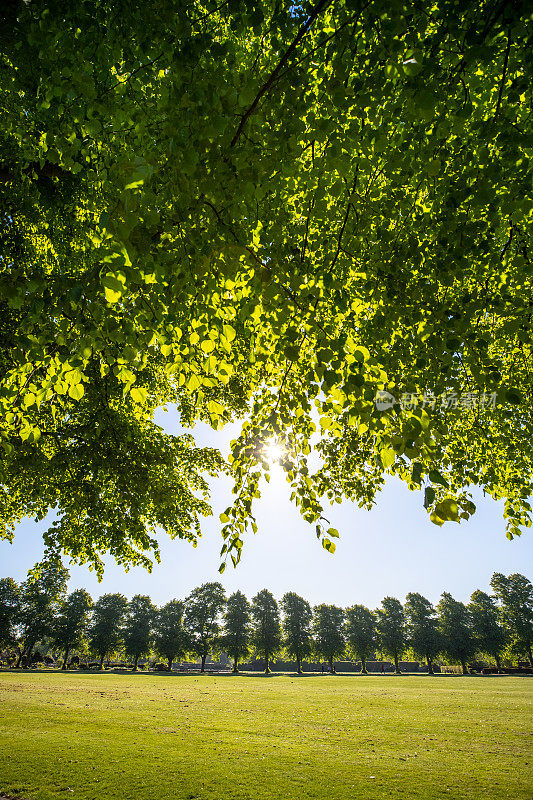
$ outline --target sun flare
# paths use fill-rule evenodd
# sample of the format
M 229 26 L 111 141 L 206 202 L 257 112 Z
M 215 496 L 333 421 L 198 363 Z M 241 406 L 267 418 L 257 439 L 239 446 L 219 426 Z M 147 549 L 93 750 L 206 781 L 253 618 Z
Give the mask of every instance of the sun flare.
M 284 455 L 284 451 L 281 445 L 275 440 L 270 440 L 272 441 L 268 442 L 264 449 L 265 455 L 269 463 L 273 464 L 278 462 L 282 459 Z

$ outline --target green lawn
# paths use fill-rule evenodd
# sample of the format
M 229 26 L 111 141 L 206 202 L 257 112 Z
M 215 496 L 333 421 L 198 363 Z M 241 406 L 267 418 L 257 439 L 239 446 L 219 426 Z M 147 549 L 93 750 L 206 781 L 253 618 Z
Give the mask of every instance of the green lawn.
M 395 798 L 517 800 L 533 798 L 532 698 L 533 681 L 527 678 L 398 677 L 318 676 L 299 678 L 292 676 L 165 676 L 97 674 L 28 674 L 0 672 L 0 792 L 36 800 L 74 797 L 83 800 L 283 800 L 309 798 L 327 800 Z

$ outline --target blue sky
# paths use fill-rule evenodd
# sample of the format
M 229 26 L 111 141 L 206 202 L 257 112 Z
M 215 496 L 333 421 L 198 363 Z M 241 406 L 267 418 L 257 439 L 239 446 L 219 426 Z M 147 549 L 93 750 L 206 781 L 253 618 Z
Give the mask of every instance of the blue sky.
M 334 556 L 327 553 L 316 538 L 313 527 L 303 521 L 298 511 L 289 501 L 290 492 L 279 467 L 273 467 L 272 477 L 256 507 L 259 532 L 246 536 L 242 560 L 235 570 L 230 563 L 221 577 L 218 572 L 221 541 L 218 515 L 231 501 L 231 483 L 223 477 L 212 482 L 213 517 L 203 520 L 203 537 L 195 550 L 190 544 L 161 535 L 162 564 L 154 566 L 152 573 L 139 569 L 125 571 L 109 559 L 102 583 L 85 567 L 68 566 L 71 572 L 70 589 L 83 586 L 95 597 L 106 592 L 119 591 L 130 597 L 137 593 L 148 594 L 156 604 L 161 604 L 173 598 L 184 598 L 193 587 L 210 580 L 220 580 L 228 593 L 240 588 L 249 598 L 262 588 L 269 588 L 279 600 L 286 591 L 296 591 L 314 604 L 325 602 L 346 606 L 359 602 L 375 609 L 385 595 L 397 596 L 402 602 L 409 591 L 419 591 L 435 603 L 444 590 L 466 602 L 475 588 L 487 590 L 493 572 L 520 572 L 531 578 L 533 562 L 533 532 L 526 530 L 523 536 L 510 542 L 505 537 L 502 505 L 475 493 L 477 512 L 471 520 L 438 528 L 431 523 L 423 507 L 422 492 L 412 492 L 398 480 L 390 479 L 372 511 L 363 511 L 349 501 L 333 507 L 327 517 L 341 534 Z M 0 542 L 0 575 L 22 580 L 31 566 L 40 559 L 43 551 L 41 535 L 47 524 L 25 520 L 18 527 L 14 543 Z M 199 445 L 218 445 L 225 451 L 236 429 L 228 428 L 218 433 L 200 424 L 194 431 Z M 159 414 L 158 421 L 173 433 L 180 432 L 176 413 Z

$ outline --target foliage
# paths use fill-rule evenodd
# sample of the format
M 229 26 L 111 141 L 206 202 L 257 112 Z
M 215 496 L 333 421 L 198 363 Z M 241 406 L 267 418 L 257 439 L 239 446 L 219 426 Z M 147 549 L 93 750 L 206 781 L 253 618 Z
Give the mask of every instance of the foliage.
M 424 504 L 436 524 L 468 517 L 474 510 L 467 488 L 476 484 L 504 503 L 510 538 L 530 523 L 531 455 L 531 165 L 532 19 L 525 3 L 494 0 L 430 3 L 353 0 L 282 5 L 260 0 L 246 6 L 165 0 L 117 9 L 113 3 L 9 0 L 0 16 L 0 304 L 1 536 L 11 538 L 15 523 L 25 514 L 41 519 L 54 507 L 58 517 L 45 535 L 47 546 L 101 569 L 106 550 L 124 564 L 148 564 L 156 527 L 194 542 L 199 534 L 199 517 L 209 512 L 205 475 L 222 469 L 220 453 L 196 448 L 190 436 L 167 436 L 152 422 L 155 408 L 176 402 L 183 425 L 202 420 L 217 428 L 231 419 L 247 418 L 229 456 L 237 494 L 222 517 L 223 555 L 237 562 L 265 469 L 264 442 L 275 435 L 286 450 L 282 463 L 295 502 L 330 552 L 336 531 L 324 527 L 323 502 L 348 497 L 369 508 L 389 473 L 424 491 Z M 314 473 L 308 461 L 316 433 L 322 464 Z M 394 399 L 377 408 L 376 394 L 385 391 Z
M 454 599 L 449 592 L 444 592 L 437 606 L 439 617 L 439 629 L 442 636 L 442 650 L 449 659 L 461 663 L 463 674 L 467 674 L 467 661 L 473 657 L 476 649 L 476 645 L 472 628 L 472 620 L 469 610 L 466 605 Z
M 138 660 L 141 656 L 149 654 L 153 639 L 153 632 L 156 610 L 148 596 L 136 595 L 128 604 L 123 631 L 125 654 L 134 658 L 134 670 L 137 669 Z
M 278 604 L 269 590 L 263 589 L 253 598 L 251 609 L 253 624 L 253 645 L 265 662 L 265 673 L 270 673 L 269 660 L 280 650 L 282 642 L 282 634 Z
M 95 604 L 93 612 L 92 621 L 89 631 L 89 644 L 91 648 L 100 658 L 100 668 L 102 667 L 104 659 L 116 650 L 123 640 L 123 629 L 124 619 L 128 605 L 127 599 L 120 593 L 102 595 Z
M 252 635 L 251 618 L 251 607 L 243 592 L 237 591 L 228 598 L 224 618 L 224 630 L 220 641 L 222 645 L 234 661 L 233 671 L 237 673 L 239 660 L 246 658 L 250 651 Z
M 52 631 L 52 640 L 54 646 L 62 649 L 64 653 L 63 662 L 63 669 L 66 669 L 69 653 L 72 648 L 81 645 L 86 633 L 89 621 L 89 613 L 93 605 L 92 599 L 85 589 L 79 589 L 74 591 L 62 601 L 57 617 L 53 620 Z
M 407 639 L 406 624 L 404 610 L 400 601 L 393 597 L 385 597 L 382 602 L 381 608 L 376 609 L 377 621 L 377 633 L 379 646 L 383 653 L 389 656 L 393 659 L 396 673 L 399 673 L 399 660 L 407 644 Z
M 429 674 L 433 674 L 433 661 L 442 649 L 442 640 L 439 632 L 436 612 L 432 604 L 424 597 L 417 593 L 410 593 L 406 595 L 405 611 L 408 642 L 417 658 L 422 658 L 426 660 Z
M 20 588 L 14 579 L 8 577 L 0 578 L 0 648 L 13 645 L 16 641 L 16 632 L 20 608 L 21 598 Z
M 66 593 L 67 582 L 69 575 L 68 571 L 58 559 L 49 559 L 35 565 L 28 573 L 27 578 L 21 586 L 21 601 L 19 617 L 19 624 L 20 636 L 24 646 L 20 653 L 17 665 L 19 666 L 23 653 L 29 661 L 34 645 L 42 638 L 53 633 L 54 618 Z
M 335 672 L 334 664 L 334 660 L 340 658 L 344 655 L 346 643 L 344 631 L 344 613 L 343 609 L 333 605 L 321 604 L 314 608 L 313 624 L 314 646 L 315 652 L 321 657 L 328 661 L 331 672 Z
M 201 671 L 204 672 L 206 658 L 218 642 L 221 628 L 220 617 L 226 601 L 224 590 L 221 584 L 217 582 L 209 582 L 193 590 L 186 600 L 184 620 L 186 630 L 188 634 L 192 651 L 201 658 Z
M 154 625 L 154 649 L 168 660 L 168 669 L 171 670 L 173 661 L 184 657 L 189 647 L 189 638 L 185 629 L 183 620 L 185 604 L 178 600 L 172 600 L 160 609 L 157 613 Z
M 504 622 L 510 634 L 516 641 L 517 649 L 527 656 L 531 667 L 533 667 L 533 587 L 530 581 L 523 575 L 516 573 L 506 577 L 500 573 L 494 573 L 491 580 L 491 585 L 501 606 Z
M 361 605 L 355 605 L 346 609 L 346 639 L 348 648 L 352 655 L 361 661 L 361 670 L 362 674 L 366 674 L 366 662 L 374 653 L 377 641 L 376 622 L 376 616 L 371 610 Z
M 469 606 L 473 630 L 477 648 L 480 653 L 488 655 L 494 659 L 499 670 L 500 668 L 500 659 L 507 642 L 507 633 L 502 624 L 501 616 L 494 598 L 479 589 L 472 594 Z
M 312 635 L 312 611 L 309 603 L 303 598 L 292 592 L 288 592 L 283 597 L 280 604 L 284 614 L 282 626 L 284 635 L 283 644 L 289 655 L 295 658 L 297 663 L 297 672 L 301 674 L 301 661 L 311 654 L 313 648 Z

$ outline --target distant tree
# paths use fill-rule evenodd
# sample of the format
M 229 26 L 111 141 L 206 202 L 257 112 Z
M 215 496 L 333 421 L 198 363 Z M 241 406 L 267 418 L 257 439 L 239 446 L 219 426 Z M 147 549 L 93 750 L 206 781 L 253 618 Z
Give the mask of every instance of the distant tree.
M 123 626 L 124 618 L 128 604 L 127 599 L 119 593 L 101 595 L 94 607 L 92 621 L 89 631 L 89 644 L 91 648 L 100 658 L 100 669 L 102 668 L 105 657 L 116 650 L 123 640 Z
M 491 585 L 501 606 L 504 623 L 515 640 L 519 651 L 527 655 L 531 667 L 533 668 L 533 585 L 524 575 L 516 573 L 507 577 L 500 573 L 494 573 L 491 581 Z
M 366 663 L 368 658 L 372 656 L 375 650 L 377 637 L 376 626 L 376 616 L 371 610 L 362 605 L 354 605 L 346 610 L 346 636 L 348 648 L 353 656 L 357 659 L 361 661 L 361 674 L 367 674 Z
M 407 634 L 406 630 L 404 610 L 400 601 L 392 597 L 385 597 L 382 602 L 381 608 L 377 609 L 376 613 L 377 617 L 377 632 L 380 649 L 393 660 L 395 667 L 395 673 L 400 674 L 399 660 L 405 649 L 407 642 Z
M 223 634 L 221 638 L 221 644 L 227 652 L 233 659 L 233 672 L 238 673 L 238 662 L 242 659 L 247 657 L 250 651 L 252 635 L 251 614 L 251 607 L 243 592 L 237 591 L 228 598 L 224 619 Z
M 189 648 L 189 638 L 184 626 L 184 602 L 174 599 L 161 608 L 155 617 L 154 634 L 154 647 L 158 654 L 165 657 L 168 662 L 168 670 L 171 671 L 173 661 L 184 657 Z
M 463 674 L 468 674 L 467 663 L 475 654 L 476 646 L 473 633 L 471 615 L 466 605 L 456 600 L 448 593 L 444 591 L 437 607 L 439 618 L 439 629 L 442 635 L 442 643 L 443 651 L 450 660 L 460 662 Z
M 66 593 L 67 582 L 69 574 L 59 559 L 50 559 L 35 565 L 28 573 L 28 577 L 21 587 L 21 601 L 19 618 L 21 639 L 23 643 L 16 666 L 20 665 L 23 655 L 26 659 L 26 663 L 30 663 L 33 648 L 38 641 L 52 633 L 55 616 Z
M 129 603 L 127 608 L 124 626 L 123 637 L 125 653 L 134 660 L 133 671 L 137 670 L 138 661 L 141 656 L 150 654 L 153 638 L 153 628 L 156 614 L 156 610 L 148 596 L 135 595 Z
M 298 674 L 302 674 L 301 661 L 311 654 L 313 646 L 312 639 L 312 624 L 313 616 L 310 604 L 303 598 L 293 592 L 287 592 L 281 600 L 281 606 L 284 615 L 282 625 L 284 637 L 283 643 L 289 655 L 296 659 Z
M 408 642 L 417 658 L 423 659 L 427 662 L 429 674 L 434 675 L 433 661 L 442 649 L 442 638 L 439 631 L 436 611 L 430 601 L 418 593 L 409 593 L 406 598 L 405 609 Z
M 334 660 L 342 658 L 345 652 L 346 642 L 344 632 L 344 610 L 334 605 L 322 604 L 314 608 L 313 625 L 314 643 L 314 647 L 318 655 L 322 658 L 328 661 L 329 667 L 332 673 L 335 673 Z
M 269 660 L 279 651 L 282 641 L 282 637 L 279 608 L 275 599 L 269 591 L 264 589 L 253 598 L 251 610 L 253 622 L 253 643 L 258 653 L 265 659 L 265 674 L 270 673 Z
M 71 593 L 62 603 L 52 628 L 52 641 L 54 646 L 63 650 L 63 660 L 62 669 L 66 670 L 70 649 L 81 644 L 89 622 L 89 613 L 92 607 L 92 600 L 86 589 L 78 589 Z
M 471 600 L 468 607 L 470 612 L 474 637 L 478 651 L 491 657 L 495 660 L 498 671 L 501 667 L 501 655 L 506 645 L 507 640 L 506 631 L 502 623 L 500 612 L 494 598 L 480 590 L 475 590 L 471 596 Z
M 21 590 L 18 584 L 10 577 L 0 579 L 0 648 L 4 647 L 8 647 L 16 644 L 16 635 L 21 603 Z
M 211 582 L 194 589 L 186 600 L 185 617 L 185 627 L 189 635 L 192 649 L 195 654 L 201 658 L 201 672 L 205 672 L 205 662 L 207 657 L 218 642 L 221 628 L 220 619 L 225 603 L 225 594 L 222 585 L 217 582 Z

